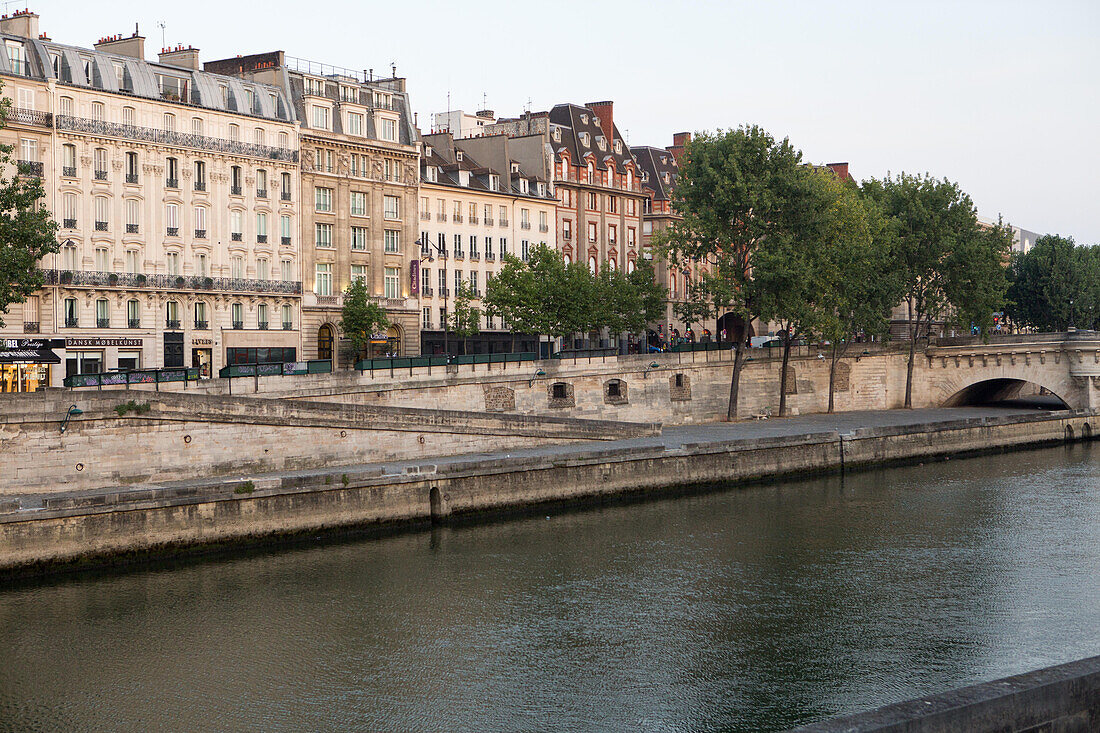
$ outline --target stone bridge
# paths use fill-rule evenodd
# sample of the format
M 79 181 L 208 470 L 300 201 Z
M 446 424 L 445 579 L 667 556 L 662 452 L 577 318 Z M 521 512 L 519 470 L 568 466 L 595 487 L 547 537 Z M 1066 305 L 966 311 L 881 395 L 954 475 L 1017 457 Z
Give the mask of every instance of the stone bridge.
M 1025 392 L 1028 384 L 1044 388 L 1073 409 L 1100 409 L 1100 333 L 1080 330 L 1065 333 L 1042 333 L 992 337 L 985 343 L 976 338 L 941 339 L 917 357 L 914 373 L 914 404 L 954 406 L 1012 398 Z

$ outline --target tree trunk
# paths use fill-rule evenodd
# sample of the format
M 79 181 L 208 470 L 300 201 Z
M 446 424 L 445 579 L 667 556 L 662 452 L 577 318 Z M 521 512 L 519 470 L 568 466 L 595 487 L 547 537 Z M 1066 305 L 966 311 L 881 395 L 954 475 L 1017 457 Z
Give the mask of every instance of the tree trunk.
M 511 332 L 511 353 L 516 353 L 516 334 L 513 329 Z
M 745 350 L 748 346 L 748 342 L 742 342 L 734 345 L 735 357 L 733 370 L 731 378 L 729 402 L 727 414 L 727 420 L 732 421 L 737 419 L 737 409 L 739 393 L 739 381 L 744 362 L 744 354 Z
M 782 417 L 786 416 L 787 376 L 787 369 L 789 361 L 789 354 L 792 340 L 789 331 L 785 330 L 783 340 L 780 385 L 780 398 L 778 415 Z
M 904 408 L 908 409 L 912 407 L 912 379 L 915 354 L 916 341 L 919 334 L 919 323 L 920 315 L 918 312 L 916 322 L 914 319 L 912 297 L 908 297 L 908 324 L 910 339 L 910 346 L 907 367 L 906 385 L 904 403 Z
M 835 406 L 834 402 L 835 384 L 835 371 L 839 359 L 838 354 L 838 344 L 834 342 L 832 348 L 829 378 L 829 383 L 828 406 L 827 413 L 830 414 L 834 413 Z

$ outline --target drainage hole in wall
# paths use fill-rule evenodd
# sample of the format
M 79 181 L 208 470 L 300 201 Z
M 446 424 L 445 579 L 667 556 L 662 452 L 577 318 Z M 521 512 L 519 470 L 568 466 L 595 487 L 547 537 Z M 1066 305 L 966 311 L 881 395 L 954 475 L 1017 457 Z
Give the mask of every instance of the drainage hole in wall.
M 84 469 L 84 464 L 82 463 L 77 463 L 76 466 L 76 470 L 79 471 L 83 471 Z

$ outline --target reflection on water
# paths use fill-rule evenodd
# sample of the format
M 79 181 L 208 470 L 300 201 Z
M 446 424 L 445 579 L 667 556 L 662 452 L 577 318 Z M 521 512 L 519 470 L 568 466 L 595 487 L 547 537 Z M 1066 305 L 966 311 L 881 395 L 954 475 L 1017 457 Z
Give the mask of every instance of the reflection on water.
M 0 727 L 29 730 L 423 731 L 508 730 L 658 731 L 771 730 L 1100 653 L 1100 485 L 1090 446 L 1073 446 L 769 486 L 266 554 L 163 570 L 61 582 L 0 592 Z

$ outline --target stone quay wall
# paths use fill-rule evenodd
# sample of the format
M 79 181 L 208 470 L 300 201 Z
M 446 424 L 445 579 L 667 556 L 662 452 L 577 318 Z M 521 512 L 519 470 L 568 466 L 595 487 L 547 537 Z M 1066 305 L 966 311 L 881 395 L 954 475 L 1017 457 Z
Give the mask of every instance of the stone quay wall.
M 790 733 L 953 733 L 957 731 L 972 733 L 1094 733 L 1100 729 L 1100 656 L 1089 658 L 888 706 L 867 712 L 801 727 Z
M 96 392 L 50 392 L 5 396 L 0 422 L 0 498 L 5 494 L 64 492 L 253 472 L 257 473 L 346 464 L 422 458 L 581 440 L 611 440 L 659 433 L 659 426 L 544 416 L 473 413 L 450 410 L 324 403 L 256 398 L 119 390 Z M 71 419 L 63 433 L 60 428 L 69 406 L 75 404 L 84 413 Z M 149 410 L 118 415 L 115 408 L 132 402 Z
M 622 494 L 667 493 L 688 485 L 726 484 L 972 452 L 995 450 L 1091 437 L 1098 417 L 1087 413 L 1059 413 L 984 418 L 890 428 L 864 429 L 841 435 L 834 432 L 789 437 L 636 448 L 619 447 L 541 457 L 497 457 L 478 462 L 435 460 L 387 475 L 381 466 L 338 474 L 326 470 L 295 475 L 199 481 L 189 486 L 58 498 L 31 512 L 0 504 L 0 573 L 11 575 L 40 573 L 76 564 L 119 562 L 133 557 L 225 543 L 262 542 L 282 536 L 385 525 L 417 524 L 556 503 L 584 503 Z

